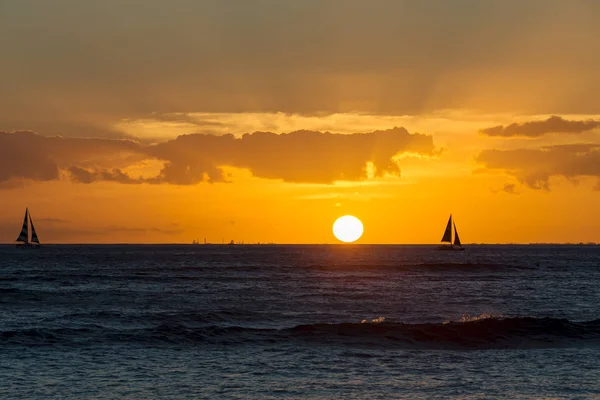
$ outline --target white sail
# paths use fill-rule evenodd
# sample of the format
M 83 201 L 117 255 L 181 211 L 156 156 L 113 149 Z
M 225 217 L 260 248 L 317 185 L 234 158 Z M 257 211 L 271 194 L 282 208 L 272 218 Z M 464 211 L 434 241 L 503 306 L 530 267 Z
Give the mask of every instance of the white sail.
M 22 229 L 16 241 L 27 243 L 28 243 L 28 210 L 26 207 L 26 210 L 24 220 L 22 227 Z
M 445 231 L 441 240 L 441 242 L 452 242 L 452 215 L 450 215 Z

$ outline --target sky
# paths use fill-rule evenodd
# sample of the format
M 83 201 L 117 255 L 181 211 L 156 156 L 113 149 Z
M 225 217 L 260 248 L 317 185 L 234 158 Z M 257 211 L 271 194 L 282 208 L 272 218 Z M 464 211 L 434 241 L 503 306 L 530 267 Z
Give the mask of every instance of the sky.
M 293 243 L 336 243 L 331 226 L 337 217 L 351 213 L 363 221 L 365 231 L 358 243 L 438 243 L 451 212 L 464 243 L 600 242 L 600 153 L 600 3 L 593 0 L 486 0 L 370 0 L 235 0 L 107 0 L 100 2 L 73 0 L 0 0 L 0 242 L 12 243 L 19 234 L 25 207 L 29 208 L 42 243 L 189 243 L 193 240 Z

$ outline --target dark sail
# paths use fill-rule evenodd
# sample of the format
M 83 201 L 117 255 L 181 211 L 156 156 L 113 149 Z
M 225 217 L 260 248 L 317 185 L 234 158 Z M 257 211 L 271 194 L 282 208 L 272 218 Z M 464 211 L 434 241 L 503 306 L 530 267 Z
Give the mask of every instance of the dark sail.
M 462 246 L 459 237 L 458 232 L 454 223 L 453 222 L 454 227 L 455 237 L 454 241 L 454 245 L 458 246 Z
M 452 215 L 450 215 L 444 234 L 441 240 L 441 242 L 452 242 Z
M 29 220 L 31 228 L 31 242 L 39 244 L 40 243 L 35 230 L 31 217 L 31 215 L 29 215 Z
M 28 210 L 26 207 L 26 210 L 24 220 L 20 234 L 16 240 L 21 242 L 28 243 Z

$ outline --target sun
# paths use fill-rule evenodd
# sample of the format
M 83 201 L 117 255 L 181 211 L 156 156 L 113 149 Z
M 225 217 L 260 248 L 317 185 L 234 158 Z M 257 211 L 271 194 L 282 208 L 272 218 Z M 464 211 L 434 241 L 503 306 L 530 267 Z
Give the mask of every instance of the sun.
M 357 218 L 348 214 L 337 219 L 333 225 L 333 233 L 338 240 L 348 243 L 353 242 L 357 240 L 362 236 L 363 232 L 363 225 L 361 221 Z

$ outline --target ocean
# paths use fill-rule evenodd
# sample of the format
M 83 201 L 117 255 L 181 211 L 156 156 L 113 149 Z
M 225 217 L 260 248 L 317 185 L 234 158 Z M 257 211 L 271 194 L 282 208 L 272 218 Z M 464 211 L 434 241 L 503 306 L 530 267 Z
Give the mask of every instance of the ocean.
M 464 252 L 441 252 L 430 246 L 346 245 L 46 245 L 39 249 L 18 249 L 13 246 L 0 246 L 0 398 L 5 399 L 151 399 L 439 399 L 600 398 L 600 246 L 473 245 Z

